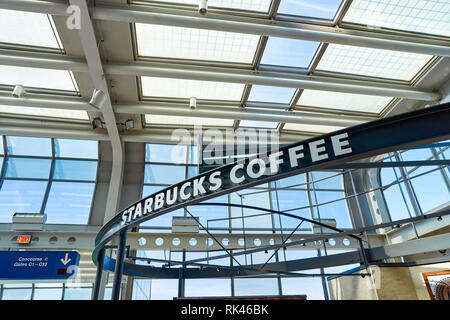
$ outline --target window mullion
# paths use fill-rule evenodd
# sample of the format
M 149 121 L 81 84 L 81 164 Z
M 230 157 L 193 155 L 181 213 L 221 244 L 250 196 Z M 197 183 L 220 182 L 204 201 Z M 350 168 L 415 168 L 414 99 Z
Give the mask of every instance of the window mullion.
M 52 154 L 52 158 L 49 176 L 47 187 L 45 192 L 40 212 L 42 214 L 44 213 L 47 202 L 49 195 L 51 187 L 55 164 L 55 139 L 53 138 L 51 138 Z

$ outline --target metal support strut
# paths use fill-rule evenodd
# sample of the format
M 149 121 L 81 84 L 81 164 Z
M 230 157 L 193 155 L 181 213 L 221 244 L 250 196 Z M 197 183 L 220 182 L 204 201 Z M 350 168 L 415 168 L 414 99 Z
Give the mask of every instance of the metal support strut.
M 116 260 L 114 276 L 112 292 L 112 296 L 111 299 L 114 300 L 119 300 L 120 296 L 120 289 L 124 265 L 125 250 L 126 246 L 127 231 L 125 231 L 120 233 Z

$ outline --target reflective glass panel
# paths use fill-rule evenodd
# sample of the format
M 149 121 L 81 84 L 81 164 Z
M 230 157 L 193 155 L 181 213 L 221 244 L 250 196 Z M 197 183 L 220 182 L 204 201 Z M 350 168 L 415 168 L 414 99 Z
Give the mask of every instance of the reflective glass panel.
M 235 295 L 239 297 L 240 296 L 249 296 L 272 295 L 279 295 L 278 286 L 278 282 L 276 278 L 271 278 L 251 279 L 253 278 L 247 279 L 239 278 L 234 280 L 235 291 Z
M 326 133 L 342 129 L 342 127 L 333 126 L 315 125 L 308 124 L 292 123 L 286 123 L 283 128 L 283 130 L 289 130 L 300 131 L 309 132 Z
M 271 0 L 243 0 L 245 1 L 239 0 L 208 0 L 208 7 L 229 8 L 242 10 L 255 11 L 267 12 L 271 4 Z M 198 0 L 154 0 L 150 2 L 161 2 L 183 4 L 187 4 L 194 5 L 198 7 Z
M 329 44 L 316 69 L 321 70 L 343 73 L 394 79 L 409 81 L 428 63 L 433 56 L 420 54 L 380 49 L 368 48 L 333 44 Z
M 136 26 L 136 32 L 138 47 L 138 54 L 142 56 L 198 60 L 231 62 L 244 63 L 249 64 L 253 61 L 259 40 L 259 36 L 253 35 L 229 32 L 178 27 L 174 26 L 169 26 L 146 24 L 138 24 Z
M 38 213 L 40 210 L 47 185 L 47 181 L 26 181 L 4 180 L 1 186 L 0 193 L 0 221 L 3 223 L 11 223 L 13 214 L 17 212 L 34 213 Z
M 51 157 L 52 155 L 51 139 L 47 138 L 24 137 L 12 136 L 6 136 L 7 144 L 7 151 L 9 155 L 17 155 L 38 156 L 42 156 Z
M 326 91 L 322 91 L 305 89 L 302 94 L 297 105 L 334 109 L 338 109 L 352 111 L 356 111 L 374 113 L 379 113 L 387 106 L 392 99 L 391 97 L 383 97 L 359 94 L 345 93 Z
M 78 91 L 73 82 L 69 71 L 38 68 L 12 66 L 0 65 L 0 84 L 15 86 L 19 84 L 25 87 L 39 88 L 72 91 Z
M 160 97 L 183 98 L 189 99 L 191 97 L 195 97 L 198 99 L 221 100 L 240 101 L 245 85 L 237 83 L 229 83 L 209 81 L 161 78 L 147 77 L 141 77 L 143 95 L 150 97 Z
M 57 32 L 53 25 L 53 21 L 50 15 L 14 10 L 10 10 L 0 9 L 0 30 L 3 30 L 0 34 L 0 42 L 42 47 L 59 48 L 59 40 L 57 37 Z
M 252 85 L 248 101 L 268 102 L 279 103 L 284 103 L 288 104 L 291 100 L 294 94 L 295 90 L 294 88 L 274 87 L 270 86 Z
M 54 170 L 53 179 L 58 180 L 72 180 L 95 181 L 96 179 L 97 171 L 97 167 L 98 163 L 95 161 L 87 161 L 65 160 L 55 160 L 55 165 Z
M 7 158 L 6 165 L 6 172 L 5 177 L 12 178 L 21 178 L 44 179 L 48 179 L 50 174 L 51 160 L 49 159 L 41 159 L 19 158 L 13 158 L 9 157 L 11 158 Z
M 15 106 L 4 105 L 0 105 L 0 113 L 14 114 L 19 115 L 25 115 L 42 117 L 61 118 L 75 119 L 84 120 L 89 120 L 87 112 L 82 110 L 71 110 L 50 108 Z
M 353 0 L 349 9 L 346 13 L 342 21 L 359 24 L 372 28 L 387 28 L 422 33 L 446 36 L 450 36 L 450 3 L 446 0 L 425 0 L 403 1 L 367 0 Z
M 31 287 L 28 289 L 8 289 L 4 290 L 2 296 L 2 300 L 31 300 L 32 291 Z
M 151 165 L 145 165 L 144 183 L 161 184 L 170 184 L 168 185 L 174 184 L 180 182 L 184 180 L 186 175 L 186 170 L 185 166 L 158 165 L 153 164 Z
M 318 0 L 312 1 L 304 0 L 282 0 L 278 9 L 278 13 L 285 14 L 307 17 L 311 17 L 327 19 L 333 19 L 339 6 L 342 1 L 340 0 Z
M 83 140 L 69 139 L 55 138 L 55 157 L 73 158 L 98 159 L 98 141 L 90 140 Z
M 174 116 L 156 115 L 152 115 L 146 114 L 145 119 L 146 123 L 150 125 L 154 124 L 155 125 L 162 125 L 166 124 L 167 125 L 188 126 L 192 126 L 215 127 L 213 126 L 220 127 L 231 127 L 235 121 L 231 119 L 204 118 L 198 117 L 188 117 Z
M 277 122 L 260 121 L 246 120 L 241 120 L 239 124 L 240 127 L 244 127 L 261 128 L 275 129 L 277 128 L 279 123 Z
M 261 64 L 307 68 L 309 65 L 318 47 L 319 43 L 310 41 L 273 37 L 269 37 L 262 57 Z
M 281 280 L 282 290 L 284 295 L 299 295 L 306 294 L 308 300 L 323 300 L 324 298 L 323 288 L 321 279 L 316 277 L 300 277 L 298 278 L 282 278 Z
M 186 163 L 187 157 L 187 145 L 163 144 L 146 144 L 146 148 L 145 161 L 148 162 L 155 162 L 170 163 L 181 164 Z
M 231 279 L 186 279 L 185 284 L 185 297 L 206 297 L 227 296 L 231 296 Z
M 45 210 L 46 215 L 47 213 L 47 223 L 60 224 L 87 224 L 88 222 L 95 186 L 94 183 L 55 182 L 53 181 L 51 187 Z

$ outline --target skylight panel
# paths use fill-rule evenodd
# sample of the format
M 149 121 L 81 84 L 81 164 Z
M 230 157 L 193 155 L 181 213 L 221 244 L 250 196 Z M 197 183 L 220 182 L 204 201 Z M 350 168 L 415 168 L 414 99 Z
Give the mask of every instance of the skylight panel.
M 358 94 L 334 92 L 327 91 L 311 90 L 305 89 L 301 95 L 299 100 L 298 105 L 333 109 L 364 112 L 377 113 L 382 111 L 390 102 L 394 98 L 390 97 L 377 96 Z
M 0 113 L 23 115 L 35 116 L 42 117 L 59 118 L 68 119 L 89 120 L 89 117 L 86 111 L 80 110 L 72 110 L 49 108 L 26 107 L 20 106 L 14 106 L 0 105 Z
M 78 91 L 73 82 L 69 71 L 61 70 L 56 70 L 36 68 L 0 65 L 0 84 L 9 85 L 21 85 L 25 87 L 52 89 L 70 91 Z
M 275 103 L 286 103 L 286 104 L 290 102 L 295 92 L 294 88 L 277 87 L 257 85 L 252 85 L 248 101 L 266 102 Z
M 170 58 L 230 62 L 252 64 L 259 41 L 260 36 L 245 34 L 211 30 L 207 30 L 170 26 L 143 24 L 136 23 L 136 31 L 138 54 L 141 56 Z
M 254 11 L 263 12 L 268 12 L 271 2 L 271 0 L 208 0 L 208 7 L 228 8 L 240 10 Z M 150 2 L 162 2 L 169 3 L 186 4 L 198 6 L 198 0 L 154 0 Z
M 239 124 L 239 127 L 254 128 L 271 129 L 275 129 L 277 128 L 279 123 L 277 122 L 258 121 L 248 120 L 241 120 Z
M 245 85 L 243 84 L 228 83 L 209 81 L 191 80 L 163 78 L 147 77 L 141 77 L 142 91 L 144 96 L 151 97 L 187 98 L 194 97 L 198 99 L 219 100 L 240 101 L 242 96 Z
M 438 35 L 450 37 L 450 2 L 447 0 L 418 0 L 412 1 L 360 0 L 354 0 L 344 17 L 343 21 L 346 22 L 360 24 L 369 27 L 387 28 L 399 30 Z
M 0 36 L 0 42 L 6 43 L 53 48 L 60 48 L 59 44 L 60 42 L 55 28 L 51 16 L 44 14 L 35 13 L 13 10 L 0 9 Z
M 302 40 L 273 37 L 269 37 L 260 63 L 262 64 L 297 67 L 307 68 L 309 65 L 320 43 L 310 41 Z
M 230 119 L 200 118 L 202 117 L 188 117 L 174 116 L 156 115 L 146 114 L 145 117 L 146 124 L 153 125 L 163 125 L 186 126 L 200 126 L 209 127 L 213 126 L 222 127 L 232 127 L 234 123 L 234 120 Z
M 283 128 L 283 130 L 287 130 L 302 131 L 306 132 L 323 133 L 327 133 L 342 129 L 343 127 L 334 126 L 316 125 L 307 124 L 291 123 L 286 123 Z
M 317 67 L 317 70 L 323 70 L 344 73 L 394 79 L 410 81 L 433 57 L 429 55 L 370 48 L 333 44 L 329 44 Z
M 282 0 L 277 13 L 286 14 L 307 17 L 312 17 L 332 20 L 333 19 L 342 1 L 340 0 L 317 0 L 313 1 L 307 0 L 303 1 L 297 0 Z

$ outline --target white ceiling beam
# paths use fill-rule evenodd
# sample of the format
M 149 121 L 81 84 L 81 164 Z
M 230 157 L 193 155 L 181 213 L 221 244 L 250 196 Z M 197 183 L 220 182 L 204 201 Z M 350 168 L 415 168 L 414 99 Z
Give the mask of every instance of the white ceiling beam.
M 133 62 L 101 64 L 99 61 L 98 72 L 114 75 L 165 77 L 179 79 L 213 81 L 261 85 L 308 89 L 371 95 L 394 97 L 425 101 L 438 101 L 441 97 L 439 93 L 411 87 L 407 85 L 391 84 L 362 80 L 344 80 L 336 78 L 312 75 L 303 75 L 274 72 L 257 72 L 235 68 L 201 67 L 184 64 L 171 65 L 166 63 Z M 80 59 L 57 55 L 46 54 L 34 61 L 32 57 L 16 54 L 0 52 L 0 64 L 24 66 L 31 66 L 41 68 L 69 70 L 74 67 L 80 72 L 89 72 L 88 64 L 80 62 Z
M 336 115 L 324 115 L 308 113 L 296 111 L 272 111 L 261 109 L 253 109 L 230 107 L 198 107 L 193 110 L 189 108 L 188 104 L 163 104 L 156 102 L 151 103 L 145 102 L 139 102 L 137 103 L 129 103 L 115 104 L 114 109 L 116 113 L 148 114 L 186 117 L 215 118 L 224 119 L 245 120 L 294 123 L 315 125 L 336 126 L 346 127 L 360 124 L 374 119 L 359 117 L 361 118 Z
M 135 62 L 137 63 L 117 64 L 104 64 L 106 74 L 133 75 L 155 77 L 162 77 L 178 79 L 214 81 L 257 85 L 274 86 L 340 92 L 394 97 L 428 101 L 436 101 L 440 99 L 440 94 L 431 91 L 412 88 L 408 86 L 384 85 L 376 83 L 370 85 L 364 82 L 357 84 L 352 84 L 336 79 L 332 82 L 323 80 L 317 76 L 292 76 L 275 73 L 250 73 L 246 71 L 237 71 L 233 70 L 227 71 L 222 68 L 204 70 L 200 68 L 196 70 L 191 69 L 187 66 L 177 65 L 170 67 L 160 67 L 153 63 Z
M 22 106 L 25 107 L 48 108 L 56 109 L 79 110 L 89 111 L 94 112 L 100 112 L 100 110 L 96 108 L 83 99 L 78 98 L 66 97 L 65 98 L 52 96 L 52 97 L 48 96 L 44 98 L 40 97 L 41 95 L 31 94 L 27 93 L 23 96 L 19 98 L 12 97 L 10 93 L 0 92 L 0 105 Z

